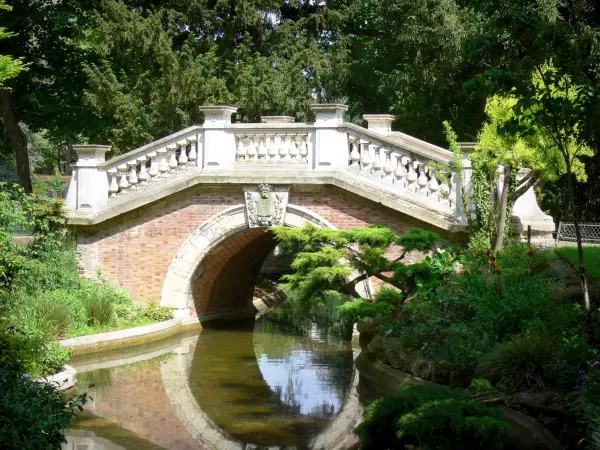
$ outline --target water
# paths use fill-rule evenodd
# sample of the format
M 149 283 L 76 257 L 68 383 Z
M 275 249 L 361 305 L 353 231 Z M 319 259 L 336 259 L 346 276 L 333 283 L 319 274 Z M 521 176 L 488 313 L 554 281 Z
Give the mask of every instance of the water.
M 86 405 L 84 413 L 69 434 L 69 449 L 214 449 L 334 449 L 346 440 L 359 419 L 362 409 L 356 394 L 357 376 L 353 363 L 353 349 L 349 342 L 335 336 L 348 333 L 337 325 L 300 321 L 287 311 L 276 311 L 253 323 L 226 330 L 204 330 L 199 334 L 161 343 L 129 355 L 111 355 L 91 361 L 73 361 L 78 373 L 77 391 L 87 391 L 93 399 Z

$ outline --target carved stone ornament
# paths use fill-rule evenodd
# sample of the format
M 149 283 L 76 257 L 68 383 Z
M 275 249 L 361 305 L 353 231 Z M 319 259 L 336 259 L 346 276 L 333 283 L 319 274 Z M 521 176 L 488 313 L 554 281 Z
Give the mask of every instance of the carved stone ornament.
M 265 227 L 281 225 L 284 223 L 284 216 L 287 205 L 289 193 L 289 186 L 275 186 L 268 184 L 261 184 L 257 186 L 248 186 L 244 187 L 246 206 L 247 210 L 248 224 L 250 228 L 259 227 Z

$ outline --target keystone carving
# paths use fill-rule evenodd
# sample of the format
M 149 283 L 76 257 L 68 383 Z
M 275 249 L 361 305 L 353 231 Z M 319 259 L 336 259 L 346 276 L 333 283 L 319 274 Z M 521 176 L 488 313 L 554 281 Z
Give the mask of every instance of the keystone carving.
M 250 228 L 283 225 L 284 221 L 284 216 L 287 205 L 289 193 L 289 186 L 275 186 L 268 184 L 261 184 L 257 186 L 248 186 L 244 187 L 246 206 L 247 210 L 248 224 Z

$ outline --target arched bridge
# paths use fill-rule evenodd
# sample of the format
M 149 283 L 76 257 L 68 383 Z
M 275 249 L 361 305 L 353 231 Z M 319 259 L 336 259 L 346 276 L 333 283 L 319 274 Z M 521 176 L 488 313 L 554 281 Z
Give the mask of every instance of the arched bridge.
M 263 124 L 230 123 L 235 108 L 224 106 L 201 106 L 205 116 L 204 125 L 191 127 L 110 160 L 104 158 L 110 147 L 94 145 L 74 146 L 78 154 L 67 196 L 70 224 L 76 233 L 81 264 L 86 275 L 93 276 L 99 271 L 107 282 L 128 290 L 135 299 L 160 299 L 160 304 L 174 308 L 178 316 L 196 313 L 201 320 L 248 315 L 254 312 L 251 301 L 253 288 L 262 263 L 275 247 L 274 239 L 263 230 L 270 225 L 302 226 L 307 220 L 320 226 L 342 229 L 373 224 L 386 224 L 400 234 L 412 227 L 424 227 L 443 233 L 465 231 L 465 221 L 452 152 L 401 133 L 391 131 L 392 115 L 365 115 L 368 129 L 343 121 L 345 105 L 314 105 L 315 123 L 293 123 L 293 117 L 263 117 Z M 540 212 L 532 190 L 515 205 L 513 213 L 530 222 L 553 229 L 552 219 Z M 469 161 L 465 158 L 463 179 L 468 181 L 470 174 Z

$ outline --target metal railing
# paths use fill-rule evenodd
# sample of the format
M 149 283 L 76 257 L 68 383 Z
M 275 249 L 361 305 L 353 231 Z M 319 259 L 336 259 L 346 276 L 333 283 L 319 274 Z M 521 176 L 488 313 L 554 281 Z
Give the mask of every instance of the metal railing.
M 600 244 L 600 223 L 579 223 L 580 232 L 583 243 L 592 244 Z M 556 242 L 557 246 L 561 242 L 576 242 L 575 226 L 574 222 L 564 222 L 560 221 L 556 235 Z

